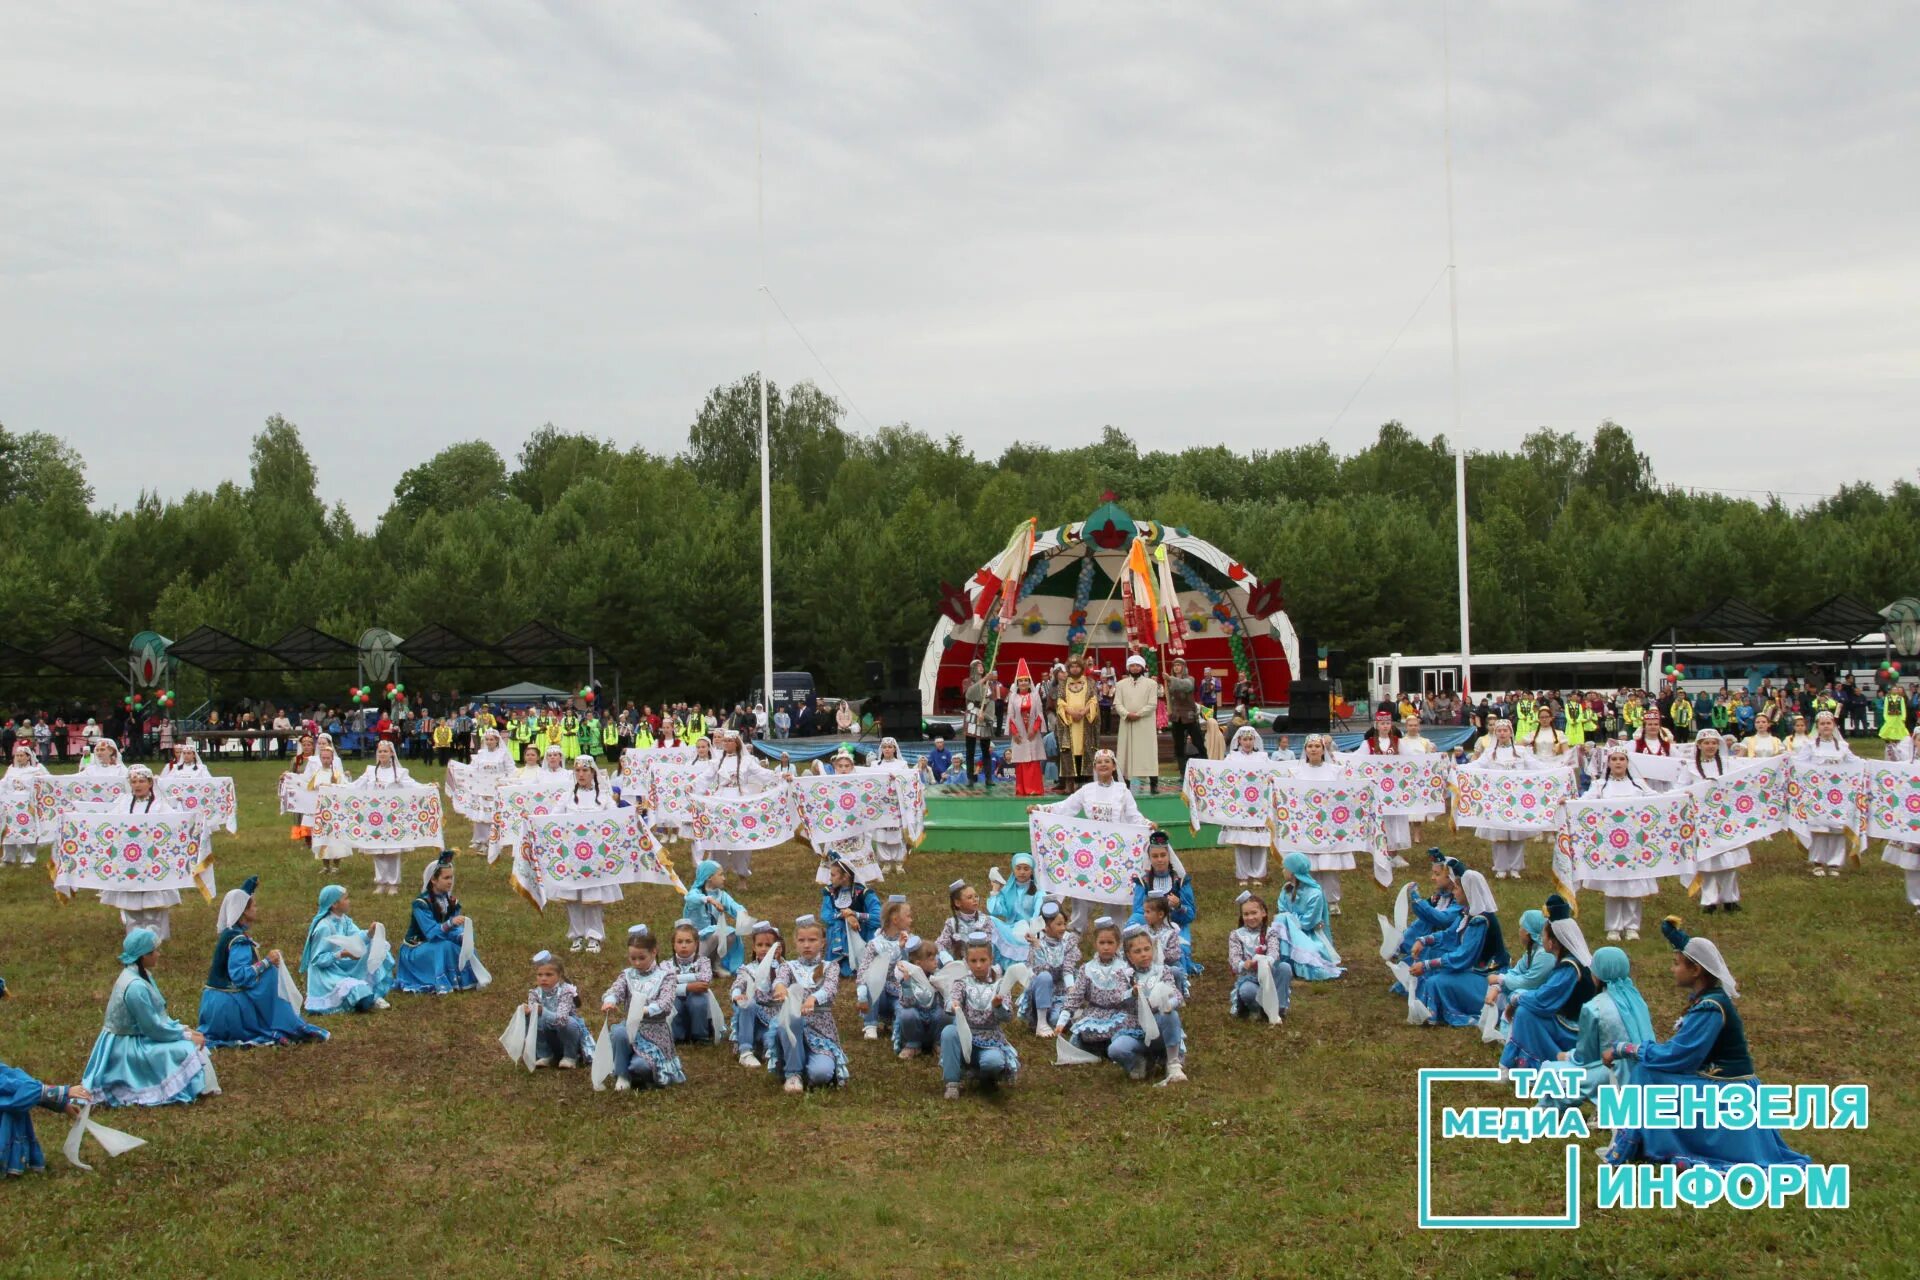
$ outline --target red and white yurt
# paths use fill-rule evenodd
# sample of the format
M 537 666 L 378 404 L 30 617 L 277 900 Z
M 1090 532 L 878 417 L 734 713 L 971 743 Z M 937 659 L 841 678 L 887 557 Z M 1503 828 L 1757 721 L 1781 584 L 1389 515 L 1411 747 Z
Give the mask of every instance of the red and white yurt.
M 1110 500 L 1082 521 L 1042 531 L 1034 521 L 1023 522 L 999 557 L 979 570 L 963 588 L 943 584 L 942 616 L 927 644 L 919 680 L 924 715 L 951 715 L 963 710 L 962 688 L 971 661 L 988 658 L 1001 678 L 1008 681 L 1023 658 L 1037 678 L 1076 651 L 1097 666 L 1123 667 L 1130 641 L 1157 654 L 1159 667 L 1183 656 L 1195 674 L 1215 670 L 1229 693 L 1242 674 L 1253 682 L 1255 699 L 1264 706 L 1285 705 L 1299 660 L 1298 640 L 1284 609 L 1278 578 L 1263 583 L 1230 554 L 1176 526 L 1135 520 Z

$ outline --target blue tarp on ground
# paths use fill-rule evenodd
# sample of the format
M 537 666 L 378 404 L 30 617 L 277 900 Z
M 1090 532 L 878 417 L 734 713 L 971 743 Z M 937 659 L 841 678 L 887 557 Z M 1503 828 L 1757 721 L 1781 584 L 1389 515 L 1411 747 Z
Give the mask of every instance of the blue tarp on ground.
M 777 760 L 783 752 L 795 763 L 804 763 L 830 756 L 846 741 L 863 764 L 878 750 L 878 738 L 870 737 L 856 741 L 828 738 L 757 740 L 752 744 L 755 750 L 770 760 Z M 1423 728 L 1423 735 L 1442 751 L 1451 751 L 1467 740 L 1472 730 L 1459 727 Z M 909 741 L 899 744 L 903 758 L 916 762 L 932 750 L 932 741 Z M 1364 744 L 1365 732 L 1333 734 L 1336 749 L 1345 752 L 1357 750 Z M 1263 746 L 1270 752 L 1278 745 L 1279 735 L 1267 732 L 1262 734 Z M 965 745 L 957 738 L 948 738 L 949 749 L 958 757 Z M 1304 734 L 1288 734 L 1297 755 Z M 1009 746 L 1009 739 L 995 739 L 995 750 Z

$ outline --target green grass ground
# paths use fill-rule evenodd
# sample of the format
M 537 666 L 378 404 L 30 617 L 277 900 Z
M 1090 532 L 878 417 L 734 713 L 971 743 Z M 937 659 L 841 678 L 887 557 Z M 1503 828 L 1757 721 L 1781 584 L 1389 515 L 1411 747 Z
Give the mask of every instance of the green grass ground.
M 1420 1232 L 1415 1207 L 1415 1069 L 1493 1063 L 1475 1032 L 1409 1027 L 1376 959 L 1372 911 L 1387 899 L 1355 873 L 1335 935 L 1357 972 L 1336 984 L 1299 984 L 1289 1025 L 1274 1030 L 1229 1019 L 1222 959 L 1234 886 L 1229 852 L 1190 855 L 1201 902 L 1188 1086 L 1134 1086 L 1112 1067 L 1054 1068 L 1049 1048 L 1022 1036 L 1023 1079 L 1001 1096 L 944 1103 L 934 1062 L 903 1063 L 860 1039 L 850 1000 L 838 1010 L 855 1071 L 850 1088 L 793 1099 L 720 1048 L 688 1053 L 689 1085 L 663 1093 L 594 1094 L 585 1071 L 525 1073 L 495 1043 L 526 985 L 528 955 L 564 942 L 564 914 L 537 915 L 509 890 L 506 865 L 462 858 L 461 892 L 497 981 L 490 991 L 441 999 L 396 996 L 392 1012 L 331 1020 L 329 1044 L 221 1054 L 225 1095 L 191 1106 L 113 1115 L 150 1145 L 87 1176 L 64 1167 L 0 1186 L 0 1274 L 12 1276 L 330 1275 L 729 1274 L 814 1275 L 1087 1274 L 1119 1267 L 1149 1275 L 1466 1276 L 1915 1275 L 1920 1230 L 1913 1175 L 1916 1033 L 1914 983 L 1920 933 L 1896 872 L 1877 860 L 1835 882 L 1807 877 L 1796 844 L 1770 842 L 1743 876 L 1747 912 L 1702 924 L 1731 959 L 1762 1077 L 1774 1082 L 1867 1082 L 1874 1091 L 1869 1131 L 1795 1133 L 1789 1142 L 1820 1161 L 1852 1164 L 1851 1210 L 1595 1212 L 1589 1174 L 1579 1232 Z M 0 872 L 0 967 L 16 996 L 0 1006 L 0 1058 L 54 1081 L 76 1077 L 98 1028 L 121 928 L 90 896 L 58 906 L 41 867 Z M 297 954 L 322 876 L 273 810 L 274 765 L 240 765 L 241 834 L 217 836 L 222 886 L 261 875 L 260 939 Z M 1436 1157 L 1436 1209 L 1461 1212 L 1547 1212 L 1558 1196 L 1561 1149 L 1452 1141 Z M 193 1020 L 214 932 L 211 906 L 183 906 L 157 977 L 177 1017 Z M 756 858 L 758 873 L 740 894 L 757 913 L 786 920 L 817 905 L 810 854 L 790 845 Z M 983 875 L 994 858 L 943 854 L 913 859 L 904 878 L 925 934 L 937 928 L 950 878 Z M 1665 945 L 1654 931 L 1628 948 L 1660 1030 L 1679 1013 Z M 370 897 L 371 864 L 354 858 L 344 873 L 361 924 L 383 919 L 398 940 L 408 900 Z M 679 912 L 672 892 L 647 886 L 608 913 L 612 933 L 641 918 L 663 929 Z M 1527 881 L 1496 886 L 1511 937 L 1520 911 L 1544 898 L 1546 853 L 1535 843 Z M 621 964 L 614 951 L 571 966 L 582 991 L 595 999 Z M 1439 843 L 1484 869 L 1486 845 L 1449 832 Z M 1672 891 L 1649 904 L 1648 921 L 1688 906 Z M 46 1115 L 41 1141 L 56 1149 L 66 1123 Z M 413 854 L 405 880 L 415 884 L 426 854 Z

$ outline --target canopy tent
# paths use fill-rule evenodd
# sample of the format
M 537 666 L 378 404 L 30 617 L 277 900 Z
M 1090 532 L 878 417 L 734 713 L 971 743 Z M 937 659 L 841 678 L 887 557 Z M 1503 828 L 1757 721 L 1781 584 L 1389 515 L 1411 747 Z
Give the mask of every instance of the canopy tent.
M 535 620 L 526 623 L 495 643 L 492 647 L 525 665 L 538 665 L 566 655 L 583 655 L 618 665 L 616 660 L 592 642 L 561 630 L 543 621 Z
M 1684 619 L 1663 628 L 1648 641 L 1648 648 L 1674 641 L 1705 641 L 1718 640 L 1740 644 L 1753 644 L 1782 637 L 1787 629 L 1783 623 L 1743 600 L 1730 597 L 1721 599 Z
M 1129 636 L 1126 593 L 1120 588 L 1131 558 L 1161 584 L 1169 584 L 1183 655 L 1193 670 L 1246 671 L 1262 703 L 1285 703 L 1300 659 L 1298 639 L 1284 609 L 1277 580 L 1263 584 L 1235 558 L 1183 528 L 1134 519 L 1110 498 L 1083 521 L 1031 534 L 1031 547 L 1023 558 L 1017 545 L 977 572 L 964 588 L 943 585 L 942 615 L 926 646 L 919 682 L 923 715 L 960 711 L 968 664 L 992 650 L 994 669 L 1007 680 L 1024 658 L 1036 677 L 1078 648 L 1097 664 L 1123 664 Z M 1015 596 L 1011 617 L 1003 617 L 1008 588 Z M 1171 639 L 1159 649 L 1171 661 Z
M 1795 621 L 1793 629 L 1799 634 L 1851 644 L 1882 630 L 1883 622 L 1882 616 L 1851 595 L 1841 593 L 1829 597 L 1806 611 Z
M 236 673 L 281 672 L 287 667 L 285 660 L 273 652 L 205 623 L 168 646 L 167 655 L 172 660 L 185 663 L 209 672 Z
M 75 628 L 69 628 L 54 637 L 36 651 L 34 656 L 39 663 L 65 674 L 90 677 L 108 675 L 118 680 L 125 680 L 126 648 Z
M 548 702 L 567 702 L 573 696 L 566 691 L 530 682 L 520 682 L 481 694 L 481 699 L 488 703 L 505 704 L 528 704 Z
M 409 635 L 398 643 L 398 652 L 405 660 L 429 667 L 456 667 L 468 669 L 495 669 L 520 665 L 493 647 L 471 639 L 439 623 L 431 623 Z
M 355 645 L 311 626 L 298 626 L 267 647 L 288 666 L 305 671 L 358 671 L 359 651 Z

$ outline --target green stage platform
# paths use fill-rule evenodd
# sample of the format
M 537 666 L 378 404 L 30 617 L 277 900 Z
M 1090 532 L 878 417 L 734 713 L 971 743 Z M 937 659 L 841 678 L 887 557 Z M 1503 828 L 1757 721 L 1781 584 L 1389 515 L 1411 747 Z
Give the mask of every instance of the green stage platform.
M 929 789 L 926 799 L 926 834 L 918 851 L 1012 854 L 1029 849 L 1027 806 L 1036 803 L 1051 803 L 1063 798 L 1056 794 L 1033 798 L 1013 796 L 1010 789 L 975 789 L 958 794 Z M 1205 824 L 1197 834 L 1189 831 L 1188 809 L 1178 792 L 1164 783 L 1160 795 L 1138 795 L 1136 799 L 1144 815 L 1169 832 L 1173 846 L 1181 849 L 1214 847 L 1218 844 L 1218 827 Z

